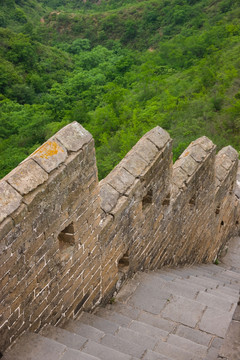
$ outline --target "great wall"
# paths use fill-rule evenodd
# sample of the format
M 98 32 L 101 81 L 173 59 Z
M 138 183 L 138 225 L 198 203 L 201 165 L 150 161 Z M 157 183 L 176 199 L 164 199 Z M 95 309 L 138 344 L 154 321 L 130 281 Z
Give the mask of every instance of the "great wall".
M 83 311 L 90 311 L 101 303 L 106 303 L 128 278 L 138 271 L 158 269 L 167 266 L 207 263 L 213 262 L 230 238 L 238 234 L 240 217 L 238 154 L 230 145 L 216 154 L 216 147 L 206 136 L 192 142 L 176 162 L 172 164 L 172 142 L 167 132 L 157 127 L 146 133 L 125 157 L 106 178 L 98 182 L 93 136 L 75 121 L 63 128 L 0 181 L 1 296 L 0 303 L 0 341 L 2 354 L 24 331 L 37 332 L 47 324 L 54 325 L 62 324 L 69 318 L 75 319 Z

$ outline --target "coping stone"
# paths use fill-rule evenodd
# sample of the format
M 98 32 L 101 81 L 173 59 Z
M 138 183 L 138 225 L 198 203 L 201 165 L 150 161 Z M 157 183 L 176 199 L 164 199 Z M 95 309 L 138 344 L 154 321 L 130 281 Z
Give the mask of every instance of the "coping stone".
M 218 153 L 217 156 L 216 163 L 220 164 L 227 170 L 229 170 L 232 166 L 232 162 L 226 154 L 222 153 Z
M 216 177 L 221 181 L 222 181 L 226 178 L 227 174 L 227 172 L 225 168 L 221 165 L 220 164 L 216 164 L 215 171 Z
M 174 168 L 180 167 L 190 176 L 194 173 L 198 166 L 198 164 L 190 155 L 183 158 L 182 158 L 176 161 L 174 165 Z
M 204 150 L 207 152 L 208 152 L 214 148 L 215 148 L 215 146 L 211 140 L 205 136 L 201 137 L 193 142 L 194 145 L 200 145 L 203 149 Z
M 144 171 L 148 165 L 148 163 L 140 156 L 135 152 L 132 152 L 132 153 L 128 155 L 122 160 L 121 165 L 134 176 L 137 177 L 141 175 Z
M 238 153 L 233 147 L 229 145 L 230 146 L 227 146 L 220 150 L 220 153 L 225 153 L 231 160 L 232 161 L 236 161 L 238 158 Z
M 8 216 L 14 212 L 20 205 L 22 200 L 22 196 L 5 181 L 1 181 L 0 184 L 0 223 Z
M 149 163 L 154 159 L 159 152 L 159 151 L 155 145 L 152 142 L 145 138 L 143 138 L 136 144 L 134 148 L 136 151 L 143 159 Z
M 24 195 L 30 192 L 36 188 L 41 184 L 45 182 L 48 178 L 48 174 L 33 160 L 32 159 L 28 159 L 28 160 L 19 165 L 16 169 L 15 169 L 6 177 L 8 182 L 14 188 L 22 195 Z
M 119 197 L 119 193 L 111 186 L 109 184 L 103 183 L 100 187 L 100 191 L 101 207 L 105 212 L 109 212 L 114 208 L 117 203 Z
M 126 170 L 127 169 L 117 167 L 105 178 L 105 182 L 109 184 L 121 194 L 124 194 L 127 190 L 128 188 L 132 186 L 135 180 L 135 177 Z
M 34 159 L 45 171 L 49 173 L 53 170 L 57 168 L 62 162 L 64 162 L 67 157 L 67 152 L 65 148 L 54 138 L 50 138 L 50 139 L 37 149 L 30 157 Z
M 202 162 L 206 157 L 207 156 L 207 152 L 203 150 L 203 148 L 199 145 L 197 144 L 196 146 L 195 143 L 193 147 L 192 145 L 190 148 L 190 153 L 193 159 L 198 162 Z
M 166 143 L 170 141 L 170 136 L 165 130 L 158 126 L 157 126 L 144 135 L 144 137 L 145 137 L 155 144 L 160 151 L 166 144 Z
M 175 185 L 177 185 L 178 188 L 182 188 L 186 185 L 185 184 L 184 182 L 186 181 L 188 177 L 187 173 L 180 168 L 176 168 L 174 167 L 173 171 L 173 175 L 172 180 Z
M 92 139 L 92 135 L 84 128 L 77 122 L 76 121 L 68 125 L 63 128 L 55 135 L 56 139 L 60 141 L 68 151 L 77 151 L 79 150 Z

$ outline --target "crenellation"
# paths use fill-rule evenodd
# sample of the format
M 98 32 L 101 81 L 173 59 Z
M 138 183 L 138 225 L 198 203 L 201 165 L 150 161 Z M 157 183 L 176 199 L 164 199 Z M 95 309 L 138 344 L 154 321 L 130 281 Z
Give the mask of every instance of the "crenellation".
M 238 232 L 240 219 L 239 187 L 240 179 L 237 152 L 230 146 L 223 149 L 216 155 L 216 147 L 206 136 L 192 142 L 176 162 L 172 164 L 172 141 L 166 131 L 157 126 L 145 134 L 108 176 L 98 183 L 93 136 L 75 121 L 62 129 L 32 154 L 0 182 L 0 249 L 1 253 L 0 282 L 2 291 L 0 299 L 0 334 L 1 350 L 5 349 L 25 330 L 39 331 L 47 322 L 52 325 L 62 323 L 69 317 L 76 318 L 82 310 L 91 310 L 100 302 L 110 299 L 126 278 L 138 270 L 153 269 L 164 266 L 209 262 L 213 261 L 230 236 Z

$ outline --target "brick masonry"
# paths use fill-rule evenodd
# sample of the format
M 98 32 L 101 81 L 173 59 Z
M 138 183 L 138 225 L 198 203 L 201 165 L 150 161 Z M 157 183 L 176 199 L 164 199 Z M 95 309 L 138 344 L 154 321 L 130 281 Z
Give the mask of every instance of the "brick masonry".
M 159 268 L 164 266 L 213 261 L 230 237 L 238 233 L 240 219 L 239 190 L 237 178 L 238 164 L 238 153 L 230 146 L 223 149 L 216 155 L 215 146 L 208 138 L 202 137 L 191 144 L 172 166 L 171 140 L 167 132 L 157 127 L 145 134 L 126 156 L 105 179 L 98 183 L 94 143 L 91 135 L 79 124 L 74 122 L 61 130 L 38 149 L 0 182 L 0 277 L 1 281 L 0 310 L 0 343 L 2 352 L 25 330 L 37 331 L 45 324 L 58 324 L 69 318 L 76 318 L 82 310 L 91 310 L 102 301 L 107 301 L 126 278 L 138 270 Z

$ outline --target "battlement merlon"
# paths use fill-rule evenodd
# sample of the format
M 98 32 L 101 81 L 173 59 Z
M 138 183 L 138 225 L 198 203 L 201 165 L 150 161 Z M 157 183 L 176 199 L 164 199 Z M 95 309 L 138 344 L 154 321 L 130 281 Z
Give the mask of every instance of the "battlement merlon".
M 91 141 L 93 141 L 92 135 L 77 122 L 73 122 L 62 129 L 42 145 L 6 176 L 0 181 L 0 223 L 18 209 L 23 200 L 23 196 L 30 193 L 40 185 L 44 183 L 48 180 L 50 174 L 65 162 L 73 152 L 79 151 L 87 144 Z

